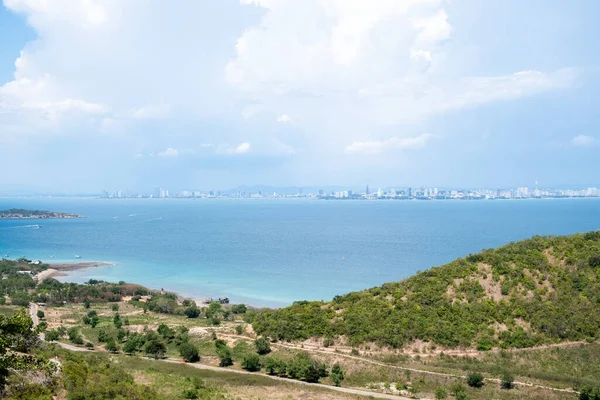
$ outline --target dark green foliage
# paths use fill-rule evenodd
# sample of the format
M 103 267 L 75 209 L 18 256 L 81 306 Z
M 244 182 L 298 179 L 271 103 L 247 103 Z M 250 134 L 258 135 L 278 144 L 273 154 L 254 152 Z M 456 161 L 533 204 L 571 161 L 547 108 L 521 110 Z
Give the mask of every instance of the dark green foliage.
M 435 394 L 435 399 L 438 400 L 443 400 L 447 398 L 448 396 L 448 394 L 445 388 L 440 387 L 436 389 Z
M 113 318 L 113 323 L 116 328 L 119 329 L 122 327 L 122 321 L 119 314 L 117 313 L 116 313 Z
M 594 387 L 586 386 L 581 389 L 579 396 L 579 400 L 600 400 L 600 387 Z
M 165 324 L 160 324 L 157 330 L 157 333 L 164 339 L 169 340 L 173 338 L 175 334 L 175 332 Z
M 500 379 L 501 379 L 500 386 L 503 389 L 512 389 L 513 387 L 514 377 L 508 372 L 504 372 L 506 373 L 503 373 Z
M 244 357 L 241 364 L 241 365 L 243 369 L 247 370 L 252 372 L 261 370 L 260 369 L 260 359 L 258 355 L 256 354 L 249 354 L 245 356 Z
M 335 338 L 344 335 L 353 346 L 368 342 L 397 349 L 416 339 L 451 348 L 462 346 L 489 350 L 494 347 L 527 347 L 567 340 L 596 339 L 600 337 L 600 232 L 561 237 L 536 237 L 492 250 L 487 250 L 417 274 L 403 281 L 384 284 L 379 287 L 335 297 L 332 302 L 299 301 L 288 307 L 254 313 L 248 312 L 246 316 L 258 334 L 281 340 L 304 340 L 312 337 Z M 495 285 L 496 294 L 492 296 L 484 290 L 484 285 Z
M 44 311 L 40 310 L 38 310 L 37 313 L 37 317 L 40 318 L 40 319 L 45 317 L 45 315 Z
M 179 350 L 180 354 L 184 361 L 189 362 L 196 362 L 200 360 L 198 349 L 194 344 L 187 342 L 185 343 L 184 343 L 179 346 Z
M 226 345 L 224 346 L 217 347 L 217 355 L 220 361 L 218 366 L 225 367 L 233 365 L 232 350 Z
M 285 376 L 287 367 L 286 362 L 278 358 L 270 357 L 266 357 L 264 366 L 266 371 L 269 375 Z
M 113 304 L 112 307 L 112 311 L 117 312 L 118 312 L 119 308 L 119 305 L 117 304 Z
M 328 374 L 326 365 L 311 358 L 309 354 L 304 352 L 298 352 L 292 360 L 287 363 L 286 374 L 293 379 L 301 379 L 313 383 L 318 382 L 320 378 L 327 377 Z
M 335 363 L 332 368 L 331 370 L 330 377 L 335 386 L 341 386 L 341 382 L 345 379 L 345 372 L 338 363 Z
M 194 306 L 187 307 L 184 311 L 184 314 L 189 318 L 198 318 L 201 314 L 200 309 L 194 305 Z
M 58 340 L 60 336 L 59 335 L 58 331 L 54 330 L 50 330 L 45 333 L 45 340 L 49 342 Z
M 247 310 L 247 308 L 245 304 L 236 304 L 231 307 L 231 312 L 234 314 L 245 314 Z
M 262 337 L 261 337 L 254 341 L 257 353 L 261 355 L 263 355 L 267 354 L 271 352 L 271 350 L 269 342 L 266 338 Z
M 110 352 L 117 352 L 119 351 L 119 347 L 116 343 L 113 337 L 109 337 L 106 342 L 105 347 L 106 350 Z
M 62 370 L 63 380 L 65 388 L 68 392 L 68 400 L 82 400 L 91 399 L 98 400 L 121 399 L 131 399 L 158 400 L 159 396 L 149 387 L 135 383 L 131 375 L 114 363 L 107 362 L 108 360 L 101 358 L 95 355 L 86 357 L 80 356 L 74 357 L 74 361 L 68 360 L 64 362 Z
M 183 392 L 183 397 L 186 399 L 198 399 L 198 394 L 199 396 L 198 390 L 194 388 L 188 388 L 190 389 L 185 389 Z
M 242 325 L 236 325 L 235 330 L 237 335 L 241 335 L 243 333 L 243 329 Z
M 98 332 L 98 341 L 101 343 L 103 343 L 107 341 L 110 336 L 108 335 L 104 329 L 100 329 Z
M 84 343 L 79 331 L 76 327 L 73 327 L 68 329 L 67 334 L 70 341 L 75 344 L 82 345 Z
M 166 351 L 166 346 L 162 341 L 154 339 L 147 342 L 144 347 L 144 350 L 146 354 L 155 358 L 155 359 L 164 358 Z
M 467 384 L 471 387 L 478 388 L 482 387 L 484 383 L 484 379 L 482 374 L 478 373 L 469 373 L 467 377 Z

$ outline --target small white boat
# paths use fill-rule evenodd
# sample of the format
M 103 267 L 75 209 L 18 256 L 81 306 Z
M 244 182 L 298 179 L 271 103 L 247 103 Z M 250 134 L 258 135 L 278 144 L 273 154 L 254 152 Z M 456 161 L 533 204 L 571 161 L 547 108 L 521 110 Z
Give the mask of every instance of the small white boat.
M 73 256 L 77 259 L 82 258 L 80 257 L 82 256 L 78 255 Z

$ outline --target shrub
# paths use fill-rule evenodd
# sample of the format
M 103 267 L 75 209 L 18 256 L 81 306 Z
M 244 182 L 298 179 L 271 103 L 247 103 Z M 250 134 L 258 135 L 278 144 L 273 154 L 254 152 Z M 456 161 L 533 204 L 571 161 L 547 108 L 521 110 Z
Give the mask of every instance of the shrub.
M 218 355 L 220 361 L 219 366 L 221 367 L 225 367 L 233 365 L 232 353 L 230 348 L 225 345 L 224 347 L 218 347 L 217 350 L 217 357 Z
M 37 317 L 40 318 L 40 319 L 45 317 L 45 315 L 44 311 L 40 310 L 38 310 L 37 313 Z
M 98 341 L 101 343 L 103 343 L 107 341 L 109 337 L 109 336 L 104 329 L 100 329 L 98 332 Z
M 594 387 L 586 386 L 581 389 L 579 396 L 579 400 L 600 400 L 600 387 Z
M 183 395 L 184 398 L 187 399 L 198 399 L 199 394 L 198 390 L 194 388 L 192 388 L 184 390 Z
M 345 372 L 338 363 L 335 363 L 332 368 L 330 376 L 332 381 L 333 382 L 335 386 L 341 386 L 341 382 L 345 379 Z
M 243 333 L 243 329 L 242 325 L 236 325 L 235 330 L 237 335 L 241 335 Z
M 109 337 L 107 341 L 106 340 L 105 348 L 107 351 L 112 352 L 114 353 L 119 351 L 119 347 L 116 343 L 113 337 Z
M 247 308 L 245 304 L 236 304 L 231 307 L 231 312 L 235 314 L 245 314 L 247 310 Z
M 244 357 L 241 364 L 241 365 L 243 369 L 247 370 L 252 372 L 261 370 L 260 369 L 260 359 L 258 355 L 256 354 L 249 354 L 245 356 Z
M 112 307 L 112 311 L 117 312 L 119 309 L 119 305 L 117 304 L 113 304 Z
M 286 370 L 287 366 L 284 360 L 272 357 L 267 357 L 265 361 L 265 369 L 268 375 L 273 375 L 282 376 L 286 374 Z
M 187 307 L 184 311 L 184 314 L 189 318 L 197 318 L 199 317 L 201 313 L 199 309 L 194 305 L 194 306 Z
M 187 342 L 180 344 L 179 350 L 180 354 L 184 361 L 189 362 L 196 362 L 200 360 L 199 353 L 197 347 L 191 343 Z
M 501 378 L 500 387 L 503 389 L 512 389 L 514 385 L 514 378 L 510 373 L 506 372 L 502 374 Z
M 58 340 L 60 336 L 57 330 L 50 330 L 45 333 L 45 340 L 49 342 Z
M 146 354 L 155 358 L 156 359 L 163 358 L 166 353 L 166 348 L 165 344 L 161 341 L 155 339 L 147 342 L 144 347 L 144 350 Z
M 441 400 L 446 399 L 448 395 L 446 389 L 441 387 L 438 387 L 435 391 L 435 399 L 437 400 Z
M 482 374 L 478 373 L 469 373 L 467 377 L 467 383 L 470 387 L 479 388 L 483 386 L 484 380 Z
M 93 345 L 91 342 L 86 342 L 84 346 L 89 349 L 93 349 L 94 346 Z
M 257 339 L 254 343 L 258 354 L 263 355 L 270 353 L 271 351 L 270 345 L 267 339 L 263 337 Z

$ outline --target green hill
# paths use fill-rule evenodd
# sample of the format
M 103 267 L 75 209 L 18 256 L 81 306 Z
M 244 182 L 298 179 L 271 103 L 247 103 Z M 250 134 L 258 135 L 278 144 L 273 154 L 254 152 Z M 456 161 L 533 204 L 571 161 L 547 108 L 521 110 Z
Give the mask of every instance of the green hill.
M 600 338 L 600 231 L 561 237 L 535 237 L 498 248 L 487 250 L 417 274 L 400 282 L 387 283 L 379 287 L 335 297 L 331 302 L 297 302 L 287 308 L 263 311 L 252 316 L 251 322 L 256 333 L 280 340 L 303 340 L 312 337 L 323 337 L 355 346 L 372 342 L 382 346 L 400 348 L 416 340 L 426 341 L 449 348 L 462 347 L 475 347 L 484 350 L 494 347 L 528 347 L 554 342 Z

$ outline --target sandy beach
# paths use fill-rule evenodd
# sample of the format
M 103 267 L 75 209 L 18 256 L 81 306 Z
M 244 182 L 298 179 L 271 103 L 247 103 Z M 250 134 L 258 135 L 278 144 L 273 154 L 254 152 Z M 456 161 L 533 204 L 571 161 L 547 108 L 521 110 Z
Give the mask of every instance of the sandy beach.
M 57 276 L 64 276 L 68 275 L 66 272 L 82 269 L 99 267 L 103 266 L 114 265 L 114 264 L 107 262 L 97 262 L 93 261 L 91 262 L 67 263 L 47 263 L 51 267 L 39 273 L 34 278 L 41 282 L 45 279 Z

